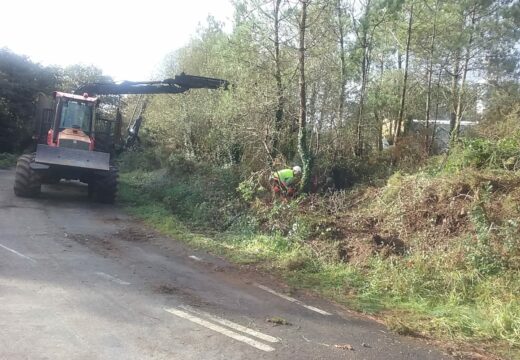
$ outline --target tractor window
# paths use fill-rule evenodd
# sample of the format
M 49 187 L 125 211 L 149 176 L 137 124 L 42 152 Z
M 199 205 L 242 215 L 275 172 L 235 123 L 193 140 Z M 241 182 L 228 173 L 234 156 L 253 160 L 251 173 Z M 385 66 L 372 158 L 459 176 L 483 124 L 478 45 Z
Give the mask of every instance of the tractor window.
M 62 108 L 61 119 L 60 124 L 60 128 L 77 128 L 82 130 L 86 132 L 90 132 L 90 126 L 92 118 L 92 106 L 86 103 L 69 100 L 64 102 Z

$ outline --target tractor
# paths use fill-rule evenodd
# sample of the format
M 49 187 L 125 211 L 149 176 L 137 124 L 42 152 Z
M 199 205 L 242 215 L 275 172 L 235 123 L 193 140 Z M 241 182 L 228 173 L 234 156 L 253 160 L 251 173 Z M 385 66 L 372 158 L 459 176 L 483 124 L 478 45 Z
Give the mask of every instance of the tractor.
M 22 197 L 34 197 L 41 193 L 41 184 L 57 183 L 62 179 L 77 180 L 88 185 L 88 195 L 103 203 L 114 203 L 118 185 L 118 170 L 115 164 L 115 150 L 117 145 L 123 149 L 137 139 L 142 118 L 134 119 L 129 127 L 127 140 L 121 145 L 122 117 L 118 107 L 115 119 L 107 119 L 99 116 L 99 109 L 101 102 L 100 95 L 151 94 L 171 94 L 182 93 L 191 89 L 204 88 L 210 89 L 227 88 L 228 82 L 224 80 L 183 74 L 161 81 L 109 83 L 94 83 L 85 85 L 76 90 L 73 94 L 55 91 L 51 97 L 40 94 L 37 103 L 34 121 L 34 132 L 35 152 L 20 156 L 17 162 L 14 189 L 16 195 Z

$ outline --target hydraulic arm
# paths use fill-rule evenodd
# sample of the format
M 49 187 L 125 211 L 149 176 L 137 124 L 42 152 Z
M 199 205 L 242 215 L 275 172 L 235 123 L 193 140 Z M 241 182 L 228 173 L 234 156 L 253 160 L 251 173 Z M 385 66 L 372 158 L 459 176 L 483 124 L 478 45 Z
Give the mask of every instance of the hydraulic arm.
M 155 81 L 135 82 L 127 81 L 120 83 L 93 83 L 82 86 L 75 91 L 76 95 L 85 93 L 99 95 L 141 94 L 171 94 L 182 93 L 191 89 L 201 89 L 199 88 L 216 89 L 221 88 L 226 89 L 229 85 L 228 81 L 220 79 L 188 75 L 183 73 L 172 78 L 159 81 Z
M 229 85 L 228 81 L 220 79 L 199 76 L 187 75 L 183 73 L 172 78 L 167 79 L 160 81 L 149 81 L 139 82 L 127 81 L 120 83 L 93 83 L 82 86 L 75 91 L 76 94 L 103 95 L 112 95 L 135 94 L 145 95 L 152 94 L 176 94 L 185 92 L 191 89 L 199 89 L 203 88 L 212 89 L 227 89 Z M 132 147 L 135 142 L 139 142 L 139 130 L 143 119 L 141 115 L 146 105 L 146 100 L 140 97 L 138 103 L 141 107 L 139 114 L 131 119 L 128 129 L 128 135 L 124 143 L 124 148 Z

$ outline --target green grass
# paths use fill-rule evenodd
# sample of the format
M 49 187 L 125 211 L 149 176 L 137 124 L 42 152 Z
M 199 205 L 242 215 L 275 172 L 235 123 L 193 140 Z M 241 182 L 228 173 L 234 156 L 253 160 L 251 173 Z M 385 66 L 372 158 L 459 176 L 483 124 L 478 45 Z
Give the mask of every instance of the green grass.
M 121 178 L 119 196 L 128 211 L 132 214 L 137 216 L 158 230 L 186 243 L 192 246 L 227 255 L 237 263 L 257 263 L 268 260 L 274 267 L 294 266 L 294 259 L 306 259 L 302 246 L 296 242 L 288 242 L 283 236 L 268 236 L 252 232 L 239 234 L 232 232 L 217 233 L 209 230 L 207 226 L 194 227 L 193 224 L 202 224 L 205 219 L 205 214 L 190 212 L 192 216 L 199 216 L 203 218 L 188 225 L 173 214 L 166 204 L 162 202 L 152 201 L 149 194 L 143 191 L 131 181 L 136 180 L 135 175 L 122 174 Z
M 135 171 L 121 175 L 120 200 L 127 210 L 160 231 L 188 244 L 226 257 L 237 264 L 254 264 L 257 268 L 278 274 L 292 287 L 312 290 L 356 310 L 381 316 L 392 330 L 402 334 L 419 334 L 457 342 L 467 342 L 486 347 L 496 354 L 512 359 L 520 356 L 520 273 L 518 269 L 501 268 L 488 271 L 489 263 L 475 263 L 468 254 L 482 255 L 482 249 L 469 248 L 464 234 L 451 240 L 458 246 L 426 252 L 410 251 L 403 256 L 384 257 L 374 254 L 367 263 L 360 265 L 341 262 L 316 250 L 307 240 L 311 227 L 311 218 L 319 219 L 319 214 L 311 217 L 307 213 L 297 217 L 299 203 L 279 204 L 264 210 L 261 220 L 259 214 L 239 205 L 236 194 L 227 185 L 229 180 L 218 180 L 222 174 L 200 178 L 178 177 L 162 171 L 146 172 Z M 401 185 L 402 179 L 394 178 L 387 191 Z M 396 198 L 396 193 L 383 193 L 384 199 Z M 476 223 L 485 221 L 477 212 L 473 217 Z M 232 226 L 226 226 L 232 218 Z M 482 228 L 488 228 L 484 222 Z

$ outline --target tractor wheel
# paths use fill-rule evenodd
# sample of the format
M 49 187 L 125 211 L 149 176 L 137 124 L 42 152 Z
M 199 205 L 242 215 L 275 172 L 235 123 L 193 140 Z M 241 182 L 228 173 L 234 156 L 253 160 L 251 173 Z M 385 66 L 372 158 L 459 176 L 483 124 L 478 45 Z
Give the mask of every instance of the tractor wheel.
M 24 197 L 34 197 L 38 195 L 41 191 L 41 182 L 39 177 L 30 166 L 34 159 L 34 155 L 30 154 L 19 156 L 17 163 L 15 178 L 14 191 L 17 196 Z
M 116 195 L 117 191 L 118 181 L 118 169 L 114 167 L 110 167 L 110 170 L 106 172 L 103 176 L 101 176 L 96 180 L 95 187 L 96 197 L 98 202 L 111 204 L 115 202 Z

